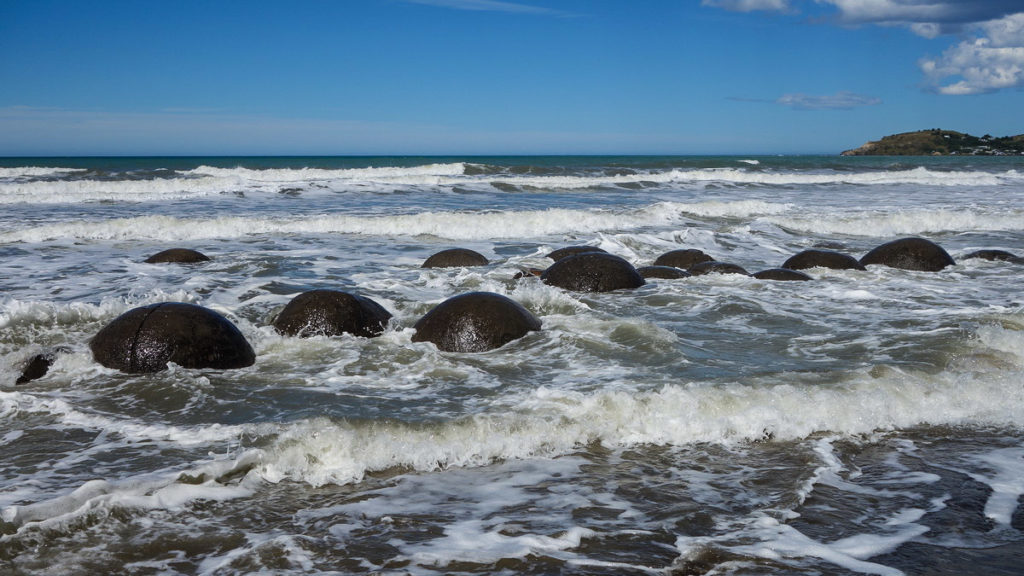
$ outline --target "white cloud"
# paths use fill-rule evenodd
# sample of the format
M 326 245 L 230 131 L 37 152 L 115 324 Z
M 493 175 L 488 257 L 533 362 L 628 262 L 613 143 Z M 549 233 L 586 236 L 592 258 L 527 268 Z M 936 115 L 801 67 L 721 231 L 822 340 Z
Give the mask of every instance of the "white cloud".
M 779 98 L 774 102 L 800 110 L 827 110 L 850 109 L 858 107 L 881 104 L 881 99 L 845 91 L 841 91 L 832 95 L 816 96 L 799 93 L 787 94 Z
M 816 4 L 834 7 L 838 12 L 832 21 L 847 26 L 872 25 L 905 27 L 915 34 L 930 39 L 953 34 L 961 36 L 959 43 L 945 50 L 940 57 L 919 59 L 919 65 L 932 89 L 941 94 L 976 94 L 1024 86 L 1024 0 L 813 0 Z M 702 0 L 703 5 L 738 11 L 765 10 L 794 11 L 798 0 Z M 798 94 L 784 96 L 779 102 L 796 107 L 809 109 L 839 107 L 827 105 L 830 99 L 841 105 L 841 94 L 831 97 L 809 97 Z M 812 0 L 801 0 L 809 4 Z
M 906 26 L 919 35 L 929 38 L 934 38 L 942 34 L 956 33 L 973 24 L 1000 18 L 1020 10 L 1021 6 L 1020 0 L 814 0 L 819 4 L 834 5 L 839 11 L 838 20 L 845 24 L 871 24 L 897 26 Z
M 702 0 L 702 5 L 707 6 L 721 8 L 732 11 L 743 12 L 748 12 L 761 10 L 766 11 L 790 11 L 789 0 Z
M 939 59 L 922 59 L 919 64 L 934 88 L 941 94 L 956 95 L 985 93 L 1003 89 L 1024 86 L 1024 12 L 977 25 L 983 36 L 970 40 L 966 40 L 946 50 Z

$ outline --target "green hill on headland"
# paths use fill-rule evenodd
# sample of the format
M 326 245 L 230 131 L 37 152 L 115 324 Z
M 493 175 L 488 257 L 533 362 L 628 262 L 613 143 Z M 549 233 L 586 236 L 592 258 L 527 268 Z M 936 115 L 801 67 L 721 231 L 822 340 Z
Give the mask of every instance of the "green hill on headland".
M 948 130 L 933 129 L 886 136 L 880 140 L 869 142 L 858 148 L 842 152 L 842 156 L 881 155 L 906 156 L 911 155 L 984 155 L 989 156 L 1024 155 L 1024 134 L 1005 137 L 994 137 L 987 135 L 980 137 Z

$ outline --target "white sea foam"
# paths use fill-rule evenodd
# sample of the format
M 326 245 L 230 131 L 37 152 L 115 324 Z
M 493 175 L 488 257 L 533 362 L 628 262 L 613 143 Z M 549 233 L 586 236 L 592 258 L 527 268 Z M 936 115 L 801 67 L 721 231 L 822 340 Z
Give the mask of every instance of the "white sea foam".
M 315 184 L 339 191 L 378 190 L 382 187 L 421 187 L 488 186 L 495 184 L 526 188 L 569 190 L 643 184 L 702 186 L 707 184 L 780 186 L 848 184 L 855 185 L 909 185 L 950 187 L 965 186 L 1000 186 L 1024 181 L 1024 175 L 1017 171 L 993 172 L 934 171 L 923 168 L 899 171 L 843 172 L 766 171 L 742 168 L 676 169 L 605 175 L 465 174 L 465 163 L 450 163 L 403 167 L 378 167 L 343 169 L 266 169 L 201 167 L 177 173 L 179 177 L 130 180 L 85 180 L 23 181 L 18 177 L 56 175 L 71 169 L 7 168 L 9 181 L 0 183 L 0 204 L 23 203 L 44 204 L 105 201 L 144 202 L 196 198 L 230 192 L 278 192 L 285 186 L 298 187 Z
M 973 459 L 995 472 L 990 475 L 971 473 L 972 478 L 988 485 L 992 490 L 984 509 L 985 515 L 1003 527 L 1009 527 L 1020 498 L 1024 493 L 1024 446 L 1019 446 L 994 450 L 974 457 Z
M 66 180 L 0 183 L 0 204 L 54 204 L 109 201 L 144 202 L 198 198 L 241 189 L 239 183 L 212 178 L 199 178 L 189 179 L 174 179 L 128 180 L 105 181 L 91 180 Z
M 377 216 L 331 215 L 300 218 L 225 217 L 208 219 L 165 216 L 146 216 L 95 221 L 70 222 L 32 227 L 0 233 L 0 242 L 40 242 L 58 239 L 95 240 L 120 240 L 143 239 L 171 241 L 223 238 L 239 238 L 252 235 L 327 234 L 350 234 L 388 236 L 408 236 L 427 235 L 456 240 L 519 239 L 558 234 L 593 234 L 606 231 L 627 230 L 681 221 L 683 213 L 714 217 L 745 217 L 758 214 L 778 214 L 789 209 L 788 205 L 745 200 L 733 202 L 714 201 L 691 203 L 664 202 L 626 211 L 557 209 L 513 211 L 459 212 L 425 212 L 413 214 Z
M 85 169 L 52 167 L 37 167 L 27 166 L 25 167 L 0 167 L 0 179 L 32 178 L 63 175 L 78 172 L 82 172 L 86 171 Z
M 446 164 L 431 164 L 408 167 L 376 167 L 341 169 L 319 169 L 315 168 L 281 169 L 222 168 L 206 166 L 202 166 L 180 173 L 187 176 L 212 176 L 217 178 L 251 182 L 280 182 L 296 183 L 320 181 L 345 180 L 356 182 L 375 182 L 416 185 L 427 184 L 440 184 L 450 182 L 449 178 L 463 175 L 465 171 L 465 163 L 450 163 Z
M 1017 231 L 1024 230 L 1024 213 L 1017 211 L 991 212 L 976 208 L 953 209 L 909 209 L 890 212 L 875 212 L 833 213 L 802 215 L 766 216 L 760 219 L 793 231 L 816 234 L 839 234 L 857 236 L 884 237 L 954 231 Z
M 731 443 L 761 439 L 769 435 L 779 439 L 799 439 L 821 431 L 856 434 L 928 424 L 936 425 L 973 423 L 1011 425 L 1024 419 L 1024 393 L 1017 380 L 1000 376 L 988 378 L 946 373 L 932 375 L 888 369 L 879 374 L 863 373 L 840 386 L 815 386 L 781 383 L 754 385 L 673 385 L 648 393 L 607 390 L 597 393 L 573 392 L 542 387 L 517 403 L 520 409 L 513 413 L 482 414 L 445 425 L 378 424 L 370 428 L 318 419 L 293 424 L 267 449 L 259 471 L 268 481 L 291 479 L 316 484 L 358 482 L 366 472 L 402 466 L 424 471 L 450 467 L 479 466 L 498 460 L 562 454 L 596 440 L 611 446 L 647 444 Z
M 130 302 L 124 298 L 110 297 L 102 299 L 98 304 L 83 302 L 61 303 L 31 300 L 27 301 L 10 298 L 0 301 L 0 328 L 5 328 L 29 324 L 60 325 L 71 325 L 84 322 L 92 322 L 115 316 L 133 307 L 162 302 L 192 302 L 195 298 L 183 291 L 178 291 L 169 293 L 157 290 L 141 300 Z

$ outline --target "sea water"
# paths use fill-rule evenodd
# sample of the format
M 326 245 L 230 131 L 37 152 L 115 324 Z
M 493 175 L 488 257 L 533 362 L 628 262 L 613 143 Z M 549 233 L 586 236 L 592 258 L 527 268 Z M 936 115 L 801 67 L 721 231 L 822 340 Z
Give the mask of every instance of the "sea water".
M 464 158 L 113 158 L 3 159 L 0 172 L 0 574 L 69 574 L 1018 574 L 1024 558 L 1024 264 L 963 258 L 978 249 L 1003 249 L 1024 256 L 1024 158 L 659 157 L 468 157 Z M 550 266 L 549 251 L 574 244 L 599 247 L 642 267 L 671 249 L 696 248 L 753 272 L 777 266 L 805 248 L 830 249 L 859 257 L 879 244 L 912 235 L 944 246 L 957 263 L 937 273 L 871 266 L 865 271 L 812 268 L 810 282 L 776 282 L 738 275 L 705 275 L 600 294 L 569 292 L 517 272 Z M 191 302 L 230 318 L 255 348 L 256 364 L 221 372 L 171 366 L 156 374 L 126 375 L 95 363 L 87 343 L 107 322 L 132 308 L 160 302 Z M 543 329 L 488 353 L 449 353 L 412 339 L 414 323 L 440 301 L 473 290 L 499 293 L 518 301 L 542 321 Z M 382 336 L 292 338 L 269 327 L 276 313 L 297 294 L 314 289 L 340 289 L 371 298 L 395 315 Z M 491 261 L 483 267 L 422 269 L 426 257 L 452 246 L 477 250 Z M 200 264 L 145 264 L 146 257 L 170 247 L 193 248 L 212 258 Z M 44 378 L 14 385 L 28 357 L 56 349 L 55 362 Z

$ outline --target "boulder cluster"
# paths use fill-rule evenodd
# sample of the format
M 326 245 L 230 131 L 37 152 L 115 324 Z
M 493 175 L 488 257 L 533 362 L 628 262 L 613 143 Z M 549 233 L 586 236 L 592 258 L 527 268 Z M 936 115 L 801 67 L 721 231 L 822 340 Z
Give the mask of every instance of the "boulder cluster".
M 870 265 L 883 265 L 906 270 L 939 271 L 955 262 L 943 248 L 923 238 L 905 238 L 879 245 L 859 259 L 836 251 L 813 249 L 796 254 L 779 266 L 751 274 L 736 264 L 719 261 L 697 249 L 679 249 L 662 254 L 650 265 L 637 268 L 624 259 L 592 246 L 570 246 L 546 255 L 555 262 L 545 270 L 529 268 L 517 274 L 516 278 L 539 276 L 542 283 L 577 292 L 602 292 L 638 288 L 651 278 L 672 280 L 707 274 L 743 274 L 766 280 L 807 281 L 813 278 L 801 270 L 817 268 L 864 270 Z M 191 304 L 167 302 L 130 309 L 106 325 L 88 343 L 95 360 L 104 366 L 128 373 L 148 373 L 164 370 L 170 361 L 188 368 L 234 369 L 253 365 L 256 353 L 233 323 L 214 310 Z M 446 352 L 481 352 L 498 348 L 541 328 L 541 322 L 522 305 L 505 296 L 489 292 L 472 292 L 452 297 L 434 307 L 415 323 L 413 342 L 430 342 Z M 272 321 L 273 328 L 283 335 L 301 337 L 348 334 L 369 338 L 382 334 L 393 315 L 370 298 L 342 291 L 320 289 L 297 294 Z M 488 258 L 469 249 L 453 248 L 434 254 L 423 263 L 422 268 L 468 267 L 488 265 Z M 36 354 L 26 362 L 16 383 L 22 384 L 44 376 L 58 353 L 67 353 L 63 347 Z M 200 263 L 210 258 L 194 250 L 175 248 L 151 256 L 146 263 Z M 982 250 L 964 256 L 1024 264 L 1024 258 L 999 250 Z

